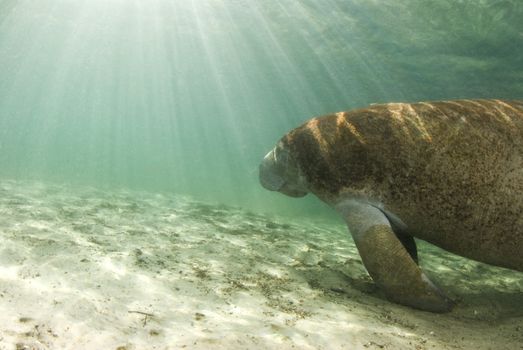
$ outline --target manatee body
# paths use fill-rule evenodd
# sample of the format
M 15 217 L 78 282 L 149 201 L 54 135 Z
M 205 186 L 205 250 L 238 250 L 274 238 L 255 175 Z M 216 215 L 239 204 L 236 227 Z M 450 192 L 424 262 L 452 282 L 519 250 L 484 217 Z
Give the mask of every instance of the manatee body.
M 416 247 L 413 237 L 420 238 L 456 254 L 493 265 L 523 271 L 523 102 L 495 100 L 458 100 L 454 101 L 386 104 L 315 118 L 286 134 L 260 164 L 260 181 L 265 188 L 296 197 L 312 193 L 333 207 L 343 216 L 354 239 L 366 268 L 374 280 L 391 300 L 420 309 L 437 312 L 449 311 L 453 304 L 418 268 Z

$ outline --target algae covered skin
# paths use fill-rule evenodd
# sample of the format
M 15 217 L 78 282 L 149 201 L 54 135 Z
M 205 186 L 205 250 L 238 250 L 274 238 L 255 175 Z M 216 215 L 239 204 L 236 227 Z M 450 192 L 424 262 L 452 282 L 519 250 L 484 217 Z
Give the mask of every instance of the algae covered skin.
M 416 247 L 413 237 L 420 238 L 456 254 L 490 264 L 523 271 L 523 120 L 523 102 L 495 100 L 458 100 L 452 101 L 409 103 L 390 103 L 314 118 L 285 135 L 260 164 L 260 181 L 265 188 L 298 197 L 310 192 L 336 209 L 344 218 L 355 241 L 365 266 L 374 280 L 393 301 L 425 310 L 439 312 L 450 310 L 453 303 L 418 269 Z

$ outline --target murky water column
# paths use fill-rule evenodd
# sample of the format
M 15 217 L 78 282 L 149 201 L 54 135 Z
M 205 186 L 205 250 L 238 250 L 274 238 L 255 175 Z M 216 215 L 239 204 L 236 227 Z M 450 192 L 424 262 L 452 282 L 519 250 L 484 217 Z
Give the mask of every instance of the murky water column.
M 297 202 L 262 190 L 257 181 L 257 163 L 281 135 L 313 116 L 380 102 L 472 97 L 494 97 L 513 98 L 521 96 L 522 86 L 521 4 L 514 2 L 444 2 L 404 0 L 390 4 L 373 1 L 266 1 L 262 3 L 251 0 L 225 1 L 195 0 L 191 1 L 53 0 L 44 2 L 2 0 L 0 7 L 0 176 L 77 184 L 89 184 L 104 188 L 127 187 L 155 191 L 185 193 L 207 200 L 245 206 L 253 209 L 308 213 L 320 209 L 314 200 Z

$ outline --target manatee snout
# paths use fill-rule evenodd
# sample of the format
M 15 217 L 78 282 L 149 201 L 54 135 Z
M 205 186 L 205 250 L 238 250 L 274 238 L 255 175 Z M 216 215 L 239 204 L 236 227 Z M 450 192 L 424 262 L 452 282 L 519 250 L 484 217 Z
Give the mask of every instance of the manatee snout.
M 282 174 L 278 174 L 278 171 L 275 156 L 275 150 L 273 149 L 265 156 L 260 164 L 259 169 L 259 179 L 262 186 L 266 189 L 272 191 L 278 191 L 282 187 L 285 182 L 282 176 Z
M 291 197 L 304 197 L 308 192 L 299 173 L 297 167 L 293 165 L 288 153 L 286 150 L 282 149 L 277 146 L 264 157 L 259 167 L 259 181 L 264 188 L 271 191 L 277 191 Z

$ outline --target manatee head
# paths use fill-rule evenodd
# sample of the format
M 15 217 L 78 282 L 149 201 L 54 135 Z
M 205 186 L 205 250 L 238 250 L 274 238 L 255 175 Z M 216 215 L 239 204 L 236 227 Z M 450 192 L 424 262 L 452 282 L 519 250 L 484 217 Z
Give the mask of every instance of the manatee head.
M 277 191 L 292 197 L 304 197 L 308 192 L 305 179 L 298 165 L 293 158 L 288 148 L 284 142 L 280 141 L 264 158 L 259 167 L 259 177 L 261 185 L 265 188 L 272 191 Z

